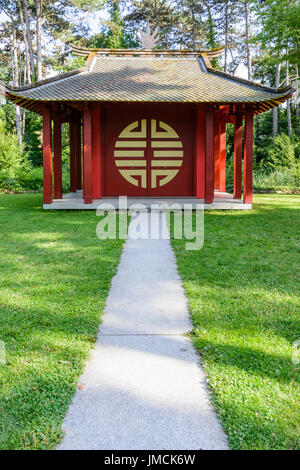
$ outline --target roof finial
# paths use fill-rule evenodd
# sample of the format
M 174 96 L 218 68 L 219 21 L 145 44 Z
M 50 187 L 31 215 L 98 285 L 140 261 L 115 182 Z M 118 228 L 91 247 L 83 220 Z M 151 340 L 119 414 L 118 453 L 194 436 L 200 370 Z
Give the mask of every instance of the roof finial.
M 145 49 L 153 49 L 158 42 L 159 40 L 159 27 L 157 26 L 154 30 L 152 34 L 151 33 L 150 25 L 147 21 L 146 32 L 147 33 L 143 33 L 140 29 L 137 36 Z

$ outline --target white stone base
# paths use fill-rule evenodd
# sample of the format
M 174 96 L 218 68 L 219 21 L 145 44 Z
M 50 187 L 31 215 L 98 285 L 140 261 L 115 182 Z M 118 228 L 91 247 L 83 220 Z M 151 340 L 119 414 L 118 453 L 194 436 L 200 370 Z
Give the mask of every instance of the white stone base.
M 232 195 L 225 193 L 215 192 L 214 202 L 211 204 L 205 204 L 203 199 L 199 199 L 192 197 L 175 197 L 171 198 L 167 197 L 151 197 L 147 198 L 141 197 L 128 197 L 127 202 L 128 206 L 135 204 L 143 204 L 148 210 L 154 204 L 167 204 L 172 205 L 178 203 L 181 205 L 186 204 L 192 204 L 194 208 L 202 209 L 209 210 L 249 210 L 252 208 L 252 204 L 246 204 L 240 199 L 233 199 Z M 64 195 L 62 199 L 55 199 L 52 204 L 44 204 L 43 208 L 47 210 L 96 210 L 100 206 L 107 205 L 107 209 L 109 210 L 111 205 L 118 209 L 118 197 L 104 197 L 100 199 L 94 199 L 91 204 L 85 204 L 83 200 L 82 190 Z

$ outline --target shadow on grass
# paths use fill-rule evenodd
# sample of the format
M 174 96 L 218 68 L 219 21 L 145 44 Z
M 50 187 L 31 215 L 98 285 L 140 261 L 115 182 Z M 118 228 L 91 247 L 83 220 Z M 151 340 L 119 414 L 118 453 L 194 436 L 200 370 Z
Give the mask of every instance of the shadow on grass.
M 260 351 L 257 347 L 253 346 L 252 347 L 223 344 L 195 337 L 194 343 L 198 351 L 205 351 L 205 360 L 214 362 L 221 365 L 240 369 L 252 375 L 270 378 L 282 382 L 289 383 L 292 381 L 300 382 L 300 375 L 296 370 L 291 361 L 291 357 L 285 357 L 275 351 L 273 354 Z

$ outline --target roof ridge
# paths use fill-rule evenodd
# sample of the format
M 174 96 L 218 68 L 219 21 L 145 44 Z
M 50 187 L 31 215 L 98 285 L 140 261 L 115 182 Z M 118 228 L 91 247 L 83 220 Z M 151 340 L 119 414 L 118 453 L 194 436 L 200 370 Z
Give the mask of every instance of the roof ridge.
M 88 56 L 91 52 L 98 55 L 117 56 L 137 56 L 135 55 L 144 56 L 154 56 L 158 55 L 163 56 L 174 56 L 172 55 L 181 56 L 191 56 L 189 55 L 199 56 L 203 54 L 210 58 L 219 57 L 222 53 L 226 47 L 223 46 L 209 50 L 205 49 L 142 49 L 134 48 L 130 49 L 112 48 L 90 48 L 78 46 L 71 44 L 70 46 L 72 50 L 76 55 L 83 56 Z

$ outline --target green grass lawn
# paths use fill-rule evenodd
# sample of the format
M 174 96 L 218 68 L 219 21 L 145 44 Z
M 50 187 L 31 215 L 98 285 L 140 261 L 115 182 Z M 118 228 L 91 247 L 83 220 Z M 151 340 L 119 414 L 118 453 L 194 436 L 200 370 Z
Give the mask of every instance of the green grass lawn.
M 83 369 L 84 362 L 93 346 L 112 278 L 117 268 L 123 243 L 117 240 L 99 241 L 95 234 L 96 225 L 99 220 L 93 212 L 42 211 L 42 196 L 38 194 L 21 195 L 0 195 L 0 341 L 6 342 L 7 364 L 0 364 L 0 449 L 45 449 L 55 447 L 61 437 L 61 424 L 76 388 L 77 381 Z
M 184 251 L 184 241 L 173 241 L 179 268 L 189 301 L 195 327 L 193 337 L 208 377 L 214 403 L 232 448 L 257 449 L 299 448 L 299 418 L 300 414 L 299 367 L 292 363 L 293 342 L 300 339 L 299 314 L 299 220 L 300 196 L 263 195 L 255 197 L 254 210 L 242 212 L 207 212 L 205 216 L 205 245 L 201 251 Z M 0 449 L 45 449 L 55 447 L 61 438 L 61 424 L 74 392 L 86 358 L 94 343 L 111 281 L 119 262 L 122 242 L 115 240 L 98 241 L 95 231 L 98 220 L 94 212 L 46 212 L 42 210 L 42 199 L 40 194 L 0 195 L 0 341 L 6 342 L 7 364 L 0 365 Z
M 262 195 L 254 197 L 254 207 L 252 211 L 212 211 L 205 214 L 205 244 L 201 251 L 185 251 L 183 241 L 173 240 L 179 270 L 188 299 L 195 328 L 193 332 L 194 343 L 199 353 L 207 375 L 214 403 L 232 449 L 300 449 L 300 408 L 299 367 L 292 363 L 293 342 L 300 339 L 299 310 L 299 220 L 300 196 Z

